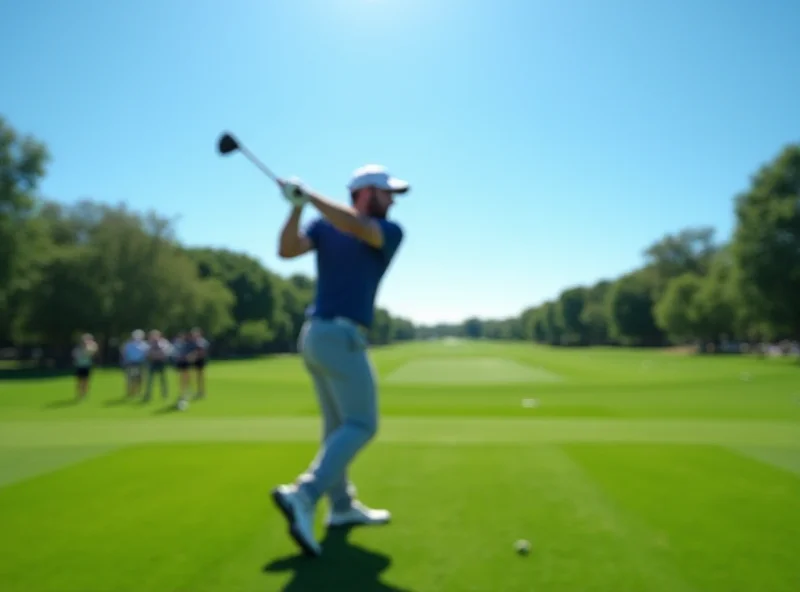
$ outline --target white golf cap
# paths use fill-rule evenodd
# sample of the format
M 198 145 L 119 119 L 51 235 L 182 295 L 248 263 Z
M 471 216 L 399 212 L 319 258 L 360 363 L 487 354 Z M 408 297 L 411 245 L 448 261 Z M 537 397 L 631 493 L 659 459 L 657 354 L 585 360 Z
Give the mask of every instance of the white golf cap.
M 132 331 L 132 338 L 136 340 L 140 340 L 144 338 L 144 331 L 140 329 L 139 329 Z
M 367 187 L 374 187 L 398 193 L 406 193 L 410 188 L 409 182 L 393 177 L 384 166 L 375 164 L 370 164 L 361 167 L 355 170 L 348 185 L 349 191 L 355 191 Z

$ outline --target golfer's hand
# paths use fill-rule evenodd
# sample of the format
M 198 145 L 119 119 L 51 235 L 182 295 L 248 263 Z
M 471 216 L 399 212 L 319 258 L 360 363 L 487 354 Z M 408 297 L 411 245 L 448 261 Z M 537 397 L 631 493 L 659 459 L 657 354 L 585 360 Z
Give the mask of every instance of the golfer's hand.
M 308 191 L 299 179 L 294 177 L 287 180 L 281 180 L 280 185 L 282 193 L 285 199 L 295 207 L 299 207 L 308 202 Z

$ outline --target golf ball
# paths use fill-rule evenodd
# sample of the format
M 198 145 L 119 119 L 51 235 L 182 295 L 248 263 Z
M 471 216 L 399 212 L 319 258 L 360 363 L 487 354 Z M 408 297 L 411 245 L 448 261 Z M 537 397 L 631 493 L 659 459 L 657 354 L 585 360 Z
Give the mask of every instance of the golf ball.
M 526 540 L 519 540 L 515 542 L 514 548 L 516 552 L 521 555 L 526 555 L 530 552 L 531 548 L 531 543 Z
M 188 401 L 181 399 L 183 400 L 178 401 L 177 406 L 178 409 L 182 411 L 186 410 L 188 407 Z

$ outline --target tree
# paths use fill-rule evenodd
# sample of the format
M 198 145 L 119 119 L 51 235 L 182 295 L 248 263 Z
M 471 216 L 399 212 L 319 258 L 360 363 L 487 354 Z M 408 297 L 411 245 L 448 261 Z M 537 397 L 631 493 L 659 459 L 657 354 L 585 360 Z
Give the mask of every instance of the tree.
M 194 248 L 186 251 L 196 264 L 200 277 L 219 280 L 233 295 L 232 323 L 225 323 L 226 329 L 219 334 L 218 343 L 233 346 L 242 342 L 242 328 L 246 323 L 247 352 L 253 353 L 256 335 L 260 335 L 261 344 L 260 351 L 285 351 L 293 349 L 304 318 L 305 308 L 310 300 L 310 294 L 303 293 L 312 282 L 302 276 L 294 276 L 287 281 L 266 269 L 258 260 L 248 255 L 226 249 Z
M 44 176 L 50 157 L 45 145 L 31 136 L 21 136 L 0 116 L 0 311 L 5 311 L 0 316 L 0 343 L 14 338 L 16 311 L 24 299 L 20 293 L 30 289 L 40 264 L 41 246 L 40 235 L 31 225 L 31 220 L 36 214 L 38 184 Z
M 584 344 L 588 342 L 587 332 L 587 328 L 582 319 L 582 314 L 587 302 L 587 289 L 583 287 L 575 287 L 563 291 L 558 299 L 556 312 L 559 326 L 563 327 L 565 342 L 569 344 Z
M 688 228 L 674 234 L 668 234 L 648 247 L 645 251 L 645 269 L 652 284 L 654 302 L 658 300 L 664 292 L 670 280 L 686 273 L 693 273 L 701 276 L 706 274 L 717 247 L 714 241 L 714 229 L 709 227 Z
M 236 342 L 237 349 L 243 350 L 249 353 L 261 351 L 269 341 L 273 338 L 273 334 L 266 320 L 255 321 L 256 320 L 246 321 L 239 326 L 237 331 Z
M 382 345 L 390 343 L 393 332 L 393 319 L 387 310 L 382 308 L 376 308 L 372 325 L 369 330 L 368 335 L 368 339 L 371 344 Z
M 607 293 L 607 314 L 609 321 L 609 333 L 611 337 L 626 345 L 658 345 L 663 343 L 663 335 L 656 325 L 653 316 L 653 308 L 652 287 L 642 272 L 626 274 L 613 284 Z
M 483 323 L 480 319 L 473 317 L 466 320 L 463 324 L 463 330 L 464 334 L 467 338 L 476 339 L 483 337 L 484 331 Z
M 800 225 L 800 145 L 795 144 L 786 147 L 773 161 L 761 167 L 752 179 L 750 188 L 736 197 L 735 210 L 737 223 L 732 243 L 733 255 L 739 270 L 738 278 L 740 287 L 747 297 L 745 302 L 749 315 L 775 336 L 800 338 Z
M 706 341 L 719 342 L 723 336 L 731 337 L 737 333 L 742 334 L 746 333 L 746 326 L 744 317 L 738 316 L 738 311 L 742 310 L 740 297 L 736 289 L 735 280 L 736 269 L 729 248 L 722 248 L 714 257 L 709 272 L 700 282 L 700 287 L 693 300 L 690 313 L 696 324 L 697 336 Z
M 225 249 L 202 248 L 186 250 L 196 263 L 201 277 L 206 278 L 212 277 L 222 281 L 235 296 L 235 301 L 232 312 L 235 322 L 240 324 L 247 321 L 264 320 L 273 321 L 283 306 L 280 279 L 265 268 L 254 258 L 242 253 L 238 253 Z
M 43 267 L 43 272 L 38 281 L 30 292 L 21 311 L 27 335 L 34 338 L 36 343 L 46 343 L 66 351 L 75 341 L 79 333 L 94 332 L 100 329 L 96 312 L 100 305 L 101 293 L 100 286 L 86 279 L 91 277 L 93 261 L 87 246 L 69 246 L 56 251 Z
M 686 342 L 697 337 L 699 333 L 698 320 L 693 312 L 697 310 L 695 300 L 703 285 L 703 278 L 693 272 L 687 272 L 669 281 L 665 293 L 654 308 L 655 319 L 659 327 L 667 333 L 672 340 L 679 342 Z
M 606 344 L 609 338 L 608 333 L 608 322 L 606 302 L 607 294 L 613 282 L 607 280 L 603 280 L 588 289 L 586 296 L 586 302 L 581 313 L 581 322 L 585 328 L 587 338 L 590 344 Z
M 236 327 L 235 320 L 231 311 L 236 303 L 236 298 L 226 285 L 216 278 L 203 278 L 191 283 L 195 296 L 187 301 L 186 308 L 188 313 L 186 322 L 180 327 L 176 327 L 176 330 L 186 327 L 199 326 L 210 336 L 223 336 Z
M 532 329 L 533 339 L 538 343 L 545 343 L 551 340 L 545 306 L 538 307 L 532 316 Z
M 561 344 L 561 340 L 563 333 L 563 328 L 560 323 L 556 301 L 547 301 L 540 306 L 544 336 L 545 334 L 545 341 L 553 345 L 557 345 Z
M 501 340 L 522 339 L 522 327 L 520 318 L 510 317 L 510 318 L 482 321 L 482 333 L 484 338 L 495 340 Z
M 142 215 L 130 211 L 123 204 L 115 207 L 90 201 L 82 201 L 68 215 L 80 218 L 84 225 L 88 243 L 92 246 L 87 256 L 91 259 L 91 274 L 85 279 L 97 286 L 100 292 L 99 305 L 96 313 L 101 324 L 99 331 L 106 339 L 113 339 L 140 327 L 163 328 L 173 327 L 177 318 L 197 324 L 201 317 L 201 302 L 206 303 L 212 295 L 218 296 L 219 292 L 201 290 L 196 267 L 175 241 L 171 223 L 153 213 Z
M 306 311 L 314 296 L 315 282 L 302 274 L 295 274 L 285 280 L 281 279 L 278 284 L 281 294 L 282 308 L 271 322 L 275 340 L 275 346 L 282 351 L 294 351 L 301 328 L 306 319 Z
M 415 339 L 416 335 L 416 331 L 413 323 L 410 319 L 395 317 L 394 316 L 392 326 L 392 341 L 406 341 Z
M 21 309 L 26 331 L 40 342 L 62 345 L 78 333 L 92 331 L 107 342 L 123 335 L 136 328 L 157 328 L 173 333 L 199 324 L 210 336 L 232 325 L 230 310 L 234 303 L 233 296 L 224 285 L 212 278 L 201 279 L 195 264 L 175 241 L 170 222 L 152 213 L 143 215 L 129 211 L 123 206 L 115 207 L 87 200 L 70 207 L 47 203 L 43 204 L 38 221 L 47 230 L 50 246 L 38 277 Z

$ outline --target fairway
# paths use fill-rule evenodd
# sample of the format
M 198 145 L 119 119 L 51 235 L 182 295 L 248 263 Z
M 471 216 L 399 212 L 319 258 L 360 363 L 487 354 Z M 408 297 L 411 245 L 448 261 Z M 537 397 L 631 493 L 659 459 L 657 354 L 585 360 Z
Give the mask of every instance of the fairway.
M 407 363 L 392 372 L 386 379 L 386 383 L 399 384 L 445 384 L 458 385 L 529 383 L 543 381 L 550 382 L 559 380 L 558 376 L 541 369 L 500 358 L 472 357 L 442 358 L 430 360 L 415 360 Z
M 120 371 L 99 371 L 88 400 L 74 405 L 72 378 L 3 380 L 0 386 L 0 588 L 4 592 L 127 592 L 400 591 L 797 592 L 800 577 L 800 367 L 792 361 L 674 355 L 656 350 L 574 349 L 475 341 L 432 341 L 374 349 L 372 355 L 380 381 L 381 423 L 377 439 L 356 461 L 352 475 L 364 503 L 393 511 L 392 525 L 324 534 L 324 501 L 316 524 L 326 551 L 318 560 L 301 559 L 286 534 L 285 524 L 268 500 L 270 487 L 291 479 L 313 459 L 321 429 L 311 385 L 298 358 L 288 355 L 250 361 L 210 362 L 207 397 L 180 413 L 172 409 L 177 378 L 171 373 L 172 398 L 144 403 L 125 401 Z M 531 554 L 518 556 L 512 547 L 519 538 L 531 541 Z

